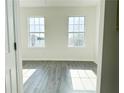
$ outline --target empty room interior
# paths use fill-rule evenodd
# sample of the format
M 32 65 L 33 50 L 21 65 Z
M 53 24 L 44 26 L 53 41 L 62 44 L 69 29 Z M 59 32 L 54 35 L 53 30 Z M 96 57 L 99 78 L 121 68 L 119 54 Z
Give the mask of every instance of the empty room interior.
M 102 64 L 97 61 L 99 39 L 100 7 L 100 0 L 20 0 L 19 5 L 20 9 L 19 14 L 20 12 L 20 27 L 19 25 L 20 33 L 20 38 L 22 66 L 23 85 L 23 89 L 24 93 L 96 93 L 97 85 L 97 69 L 99 64 Z

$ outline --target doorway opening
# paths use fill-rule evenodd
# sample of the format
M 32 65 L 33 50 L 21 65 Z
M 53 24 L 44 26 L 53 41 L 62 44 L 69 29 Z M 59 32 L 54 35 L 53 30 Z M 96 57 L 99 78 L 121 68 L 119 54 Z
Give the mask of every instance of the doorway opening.
M 99 42 L 99 38 L 101 32 L 99 31 L 100 15 L 101 10 L 100 9 L 100 0 L 93 0 L 92 2 L 87 0 L 77 1 L 78 0 L 70 1 L 66 1 L 59 0 L 61 1 L 53 0 L 30 0 L 32 1 L 24 0 L 19 0 L 20 27 L 21 55 L 22 62 L 23 88 L 23 93 L 34 93 L 38 92 L 49 93 L 87 93 L 97 93 L 97 88 L 98 84 L 97 79 L 101 72 L 97 73 L 99 66 L 102 64 L 97 60 L 100 60 L 97 55 L 99 54 Z

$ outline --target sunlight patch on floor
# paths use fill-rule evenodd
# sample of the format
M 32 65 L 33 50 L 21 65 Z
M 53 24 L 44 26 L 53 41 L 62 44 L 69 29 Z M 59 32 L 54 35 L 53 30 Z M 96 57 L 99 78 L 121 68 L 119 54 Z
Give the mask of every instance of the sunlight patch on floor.
M 73 89 L 74 90 L 90 91 L 96 91 L 96 83 L 97 77 L 95 73 L 91 70 L 79 70 L 71 69 L 70 72 L 72 81 Z
M 27 81 L 36 70 L 37 69 L 23 69 L 23 84 Z

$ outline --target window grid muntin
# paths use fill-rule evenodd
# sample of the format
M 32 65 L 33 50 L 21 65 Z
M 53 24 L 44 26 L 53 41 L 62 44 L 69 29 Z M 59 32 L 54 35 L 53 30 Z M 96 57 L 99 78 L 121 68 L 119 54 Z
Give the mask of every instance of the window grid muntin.
M 85 35 L 84 37 L 85 31 L 85 16 L 75 16 L 77 17 L 73 16 L 75 17 L 69 17 L 69 21 L 68 24 L 69 22 L 68 29 L 68 47 L 83 47 L 85 43 Z M 78 46 L 73 43 L 71 46 L 70 41 L 69 35 L 71 34 L 75 34 L 76 33 L 80 33 L 78 34 L 83 33 L 83 39 L 82 37 L 83 42 L 82 40 L 83 45 L 78 45 Z M 77 23 L 75 24 L 74 20 L 75 18 L 79 18 L 79 23 Z M 77 32 L 74 28 L 77 24 L 78 28 L 78 30 Z M 74 19 L 73 20 L 73 23 L 70 24 L 70 18 Z M 73 30 L 71 32 L 70 29 L 70 25 L 73 26 Z M 80 18 L 83 18 L 83 22 L 81 24 Z M 81 29 L 80 26 L 83 26 L 84 29 Z M 74 37 L 74 35 L 72 36 Z M 72 39 L 74 40 L 74 38 Z
M 35 47 L 45 47 L 45 25 L 44 22 L 45 22 L 44 17 L 29 17 L 29 47 L 33 48 L 33 47 L 35 48 Z M 32 44 L 31 44 L 33 42 L 31 41 L 31 34 L 34 34 L 35 35 L 35 34 L 39 34 L 38 36 L 40 37 L 40 34 L 43 34 L 43 40 L 42 37 L 41 38 L 42 40 L 37 40 L 37 41 L 35 41 L 35 44 L 38 42 L 41 42 L 42 41 L 43 44 L 36 45 L 32 46 Z M 31 27 L 31 25 L 34 26 L 34 31 L 31 31 L 30 27 Z M 39 19 L 39 22 L 36 24 L 35 22 L 35 19 Z M 36 31 L 36 26 L 39 26 L 38 28 L 39 28 L 39 30 L 38 31 Z M 40 27 L 42 28 L 41 26 L 43 26 L 43 31 L 41 31 Z M 34 22 L 31 23 L 30 20 L 33 19 Z M 43 23 L 41 24 L 41 19 L 43 20 Z M 39 24 L 38 23 L 39 23 Z M 38 38 L 37 39 L 38 39 Z

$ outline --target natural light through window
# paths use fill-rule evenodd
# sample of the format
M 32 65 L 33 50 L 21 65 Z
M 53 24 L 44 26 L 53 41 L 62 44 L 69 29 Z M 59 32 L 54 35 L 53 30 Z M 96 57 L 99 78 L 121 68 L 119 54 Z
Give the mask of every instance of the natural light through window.
M 71 69 L 70 72 L 72 81 L 73 89 L 74 90 L 90 91 L 94 92 L 95 90 L 96 92 L 96 82 L 97 78 L 95 73 L 91 70 L 79 70 Z
M 85 17 L 69 17 L 68 33 L 68 46 L 71 47 L 83 47 L 85 43 L 84 43 L 85 29 Z
M 45 30 L 44 17 L 29 17 L 29 47 L 44 47 L 45 45 Z
M 37 69 L 23 69 L 23 84 L 29 79 L 36 70 Z

